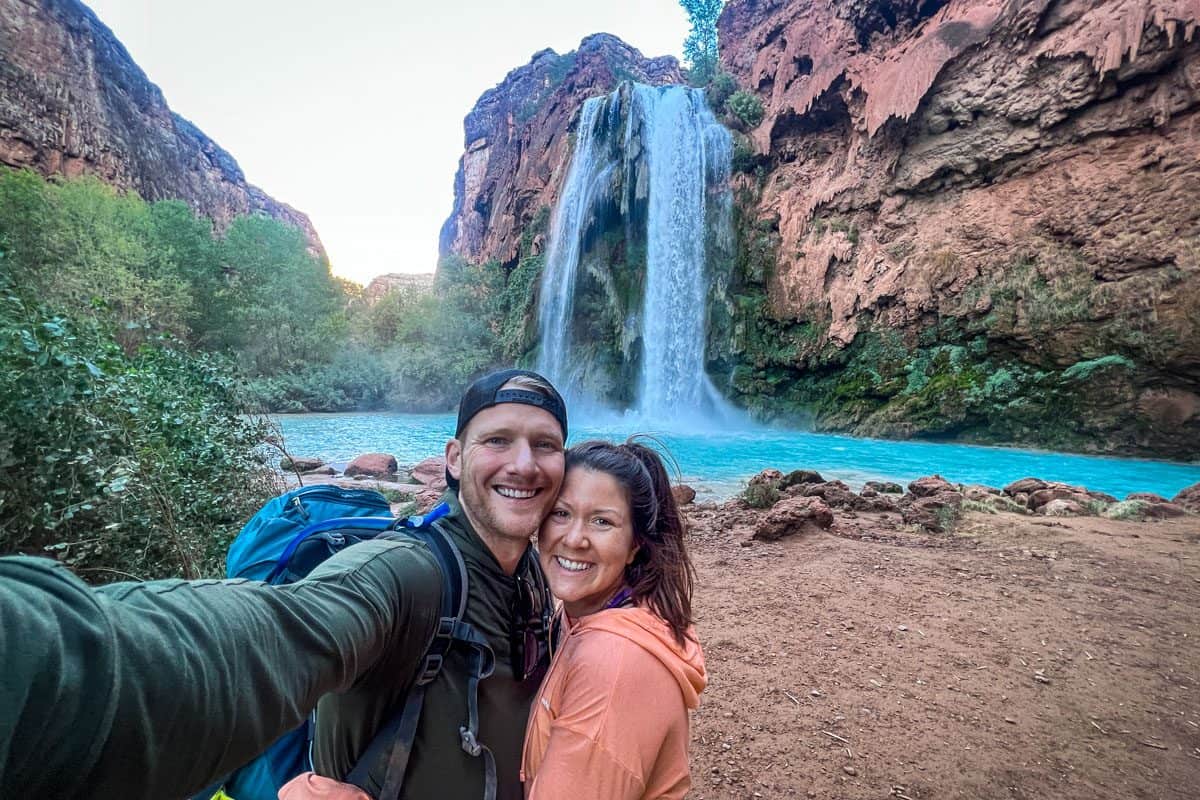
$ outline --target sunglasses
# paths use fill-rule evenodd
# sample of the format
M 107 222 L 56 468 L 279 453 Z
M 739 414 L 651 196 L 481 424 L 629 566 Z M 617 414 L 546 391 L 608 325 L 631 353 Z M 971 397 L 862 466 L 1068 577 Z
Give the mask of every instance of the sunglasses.
M 534 585 L 519 573 L 516 577 L 516 590 L 510 614 L 510 649 L 512 670 L 515 680 L 522 681 L 535 676 L 540 680 L 547 666 L 546 659 L 549 648 L 550 606 L 545 591 L 540 587 Z

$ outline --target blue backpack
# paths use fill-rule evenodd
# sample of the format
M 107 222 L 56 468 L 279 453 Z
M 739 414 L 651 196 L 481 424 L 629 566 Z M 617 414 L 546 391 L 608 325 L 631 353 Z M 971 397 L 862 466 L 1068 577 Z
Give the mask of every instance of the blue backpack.
M 284 584 L 300 579 L 333 554 L 356 543 L 382 536 L 406 535 L 424 542 L 434 555 L 443 576 L 440 620 L 415 682 L 399 712 L 382 727 L 345 780 L 365 788 L 368 770 L 376 763 L 388 764 L 381 799 L 388 800 L 399 795 L 420 716 L 426 686 L 437 677 L 448 650 L 457 641 L 471 649 L 468 722 L 459 730 L 463 748 L 473 755 L 484 755 L 487 780 L 486 800 L 494 800 L 495 766 L 489 749 L 475 741 L 478 732 L 477 683 L 492 673 L 495 656 L 484 638 L 463 620 L 468 594 L 467 572 L 459 549 L 435 522 L 450 511 L 444 501 L 425 515 L 399 519 L 392 517 L 387 499 L 377 491 L 322 485 L 295 489 L 267 503 L 240 531 L 227 554 L 227 576 Z M 279 788 L 297 775 L 311 769 L 312 720 L 283 736 L 260 756 L 197 795 L 193 800 L 208 800 L 222 795 L 233 800 L 276 800 Z

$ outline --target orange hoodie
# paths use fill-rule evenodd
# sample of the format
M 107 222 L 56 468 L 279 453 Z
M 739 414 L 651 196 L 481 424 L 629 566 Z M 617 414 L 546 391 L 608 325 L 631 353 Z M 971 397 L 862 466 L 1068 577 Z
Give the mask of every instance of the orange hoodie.
M 527 800 L 594 800 L 683 798 L 691 785 L 688 764 L 688 710 L 698 708 L 699 696 L 706 684 L 703 651 L 693 637 L 680 648 L 665 621 L 648 609 L 637 607 L 602 610 L 576 621 L 562 641 L 531 710 L 524 747 L 522 776 Z

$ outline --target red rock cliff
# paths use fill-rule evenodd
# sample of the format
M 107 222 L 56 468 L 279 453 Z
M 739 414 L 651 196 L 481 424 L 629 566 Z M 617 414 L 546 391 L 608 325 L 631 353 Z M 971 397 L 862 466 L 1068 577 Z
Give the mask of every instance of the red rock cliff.
M 483 94 L 464 121 L 466 149 L 456 174 L 454 210 L 442 229 L 440 247 L 442 255 L 453 253 L 477 263 L 493 258 L 510 265 L 517 260 L 520 234 L 541 207 L 552 207 L 569 162 L 572 131 L 579 109 L 587 98 L 610 92 L 622 80 L 632 80 L 651 85 L 682 83 L 678 62 L 672 57 L 648 58 L 616 37 L 598 33 L 583 40 L 577 50 L 561 56 L 548 49 L 535 53 L 530 63 L 510 72 L 501 83 Z
M 1200 35 L 1200 0 L 730 0 L 720 17 L 721 62 L 765 107 L 765 119 L 748 134 L 759 170 L 739 178 L 743 214 L 755 231 L 767 231 L 772 262 L 762 278 L 773 325 L 805 324 L 810 337 L 790 362 L 801 372 L 849 357 L 833 354 L 867 331 L 892 331 L 912 351 L 933 343 L 974 340 L 980 358 L 1005 355 L 1044 372 L 1059 369 L 1065 381 L 1089 372 L 1072 364 L 1132 364 L 1125 379 L 1092 388 L 1090 403 L 1107 404 L 1112 417 L 1097 429 L 1096 448 L 1195 456 L 1200 439 Z M 977 422 L 961 415 L 942 428 L 889 401 L 897 389 L 864 377 L 857 385 L 842 379 L 838 391 L 860 403 L 855 411 L 825 414 L 829 426 L 890 435 L 932 431 L 953 435 Z M 758 358 L 759 379 L 787 385 L 765 367 L 789 365 L 775 356 Z M 1035 425 L 1009 431 L 1013 438 L 1038 439 Z
M 43 174 L 92 174 L 119 187 L 134 189 L 146 200 L 181 199 L 222 228 L 238 215 L 260 212 L 303 229 L 316 252 L 324 252 L 308 217 L 248 184 L 234 159 L 191 123 L 170 111 L 160 91 L 137 66 L 115 36 L 88 8 L 76 0 L 0 0 L 0 164 L 31 168 Z

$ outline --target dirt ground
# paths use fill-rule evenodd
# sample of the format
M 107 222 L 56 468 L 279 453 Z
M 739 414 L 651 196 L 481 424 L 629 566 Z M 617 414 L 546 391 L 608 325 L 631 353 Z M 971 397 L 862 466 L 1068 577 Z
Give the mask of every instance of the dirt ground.
M 913 534 L 892 515 L 838 513 L 833 529 L 772 542 L 749 542 L 757 512 L 693 507 L 691 545 L 698 572 L 697 625 L 706 653 L 710 681 L 692 725 L 692 798 L 1194 798 L 1200 797 L 1200 516 L 1157 522 L 1119 522 L 1093 517 L 1047 519 L 1007 514 L 968 513 L 953 535 Z

